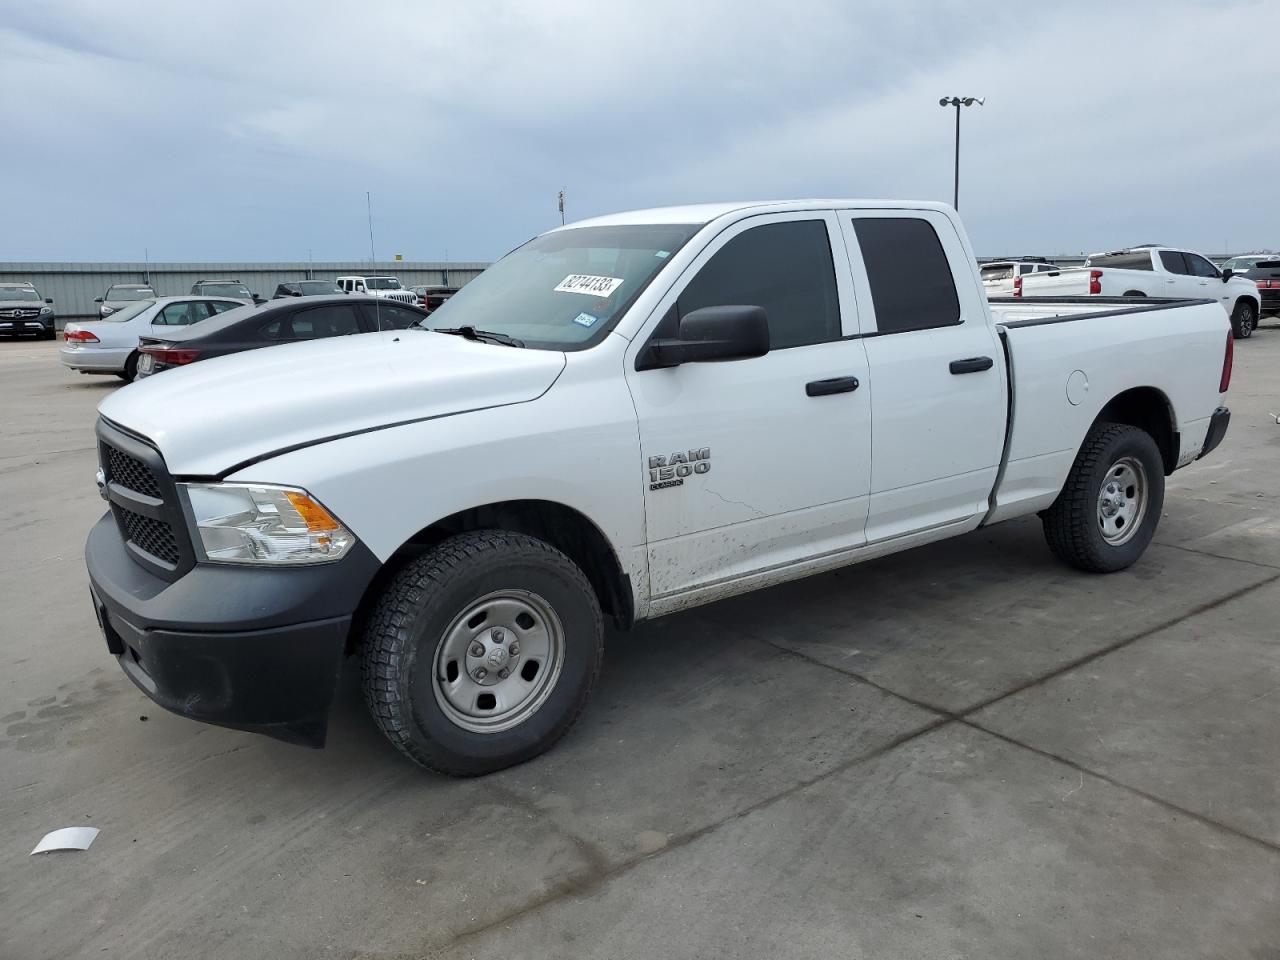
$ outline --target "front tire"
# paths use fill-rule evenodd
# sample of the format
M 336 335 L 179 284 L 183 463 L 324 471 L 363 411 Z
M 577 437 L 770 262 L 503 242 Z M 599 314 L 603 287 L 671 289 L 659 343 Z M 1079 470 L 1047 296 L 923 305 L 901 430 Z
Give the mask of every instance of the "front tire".
M 603 625 L 598 599 L 581 570 L 566 555 L 534 537 L 503 531 L 474 531 L 449 538 L 407 564 L 386 587 L 377 602 L 364 639 L 362 675 L 365 698 L 377 726 L 401 752 L 424 767 L 452 776 L 479 776 L 532 758 L 547 750 L 568 731 L 584 707 L 598 675 L 603 655 Z
M 1237 339 L 1243 339 L 1251 337 L 1257 325 L 1257 312 L 1253 303 L 1247 300 L 1238 301 L 1230 319 L 1233 335 Z
M 1165 479 L 1161 454 L 1152 437 L 1138 427 L 1100 422 L 1091 429 L 1080 449 L 1061 493 L 1042 517 L 1044 533 L 1051 551 L 1062 561 L 1088 572 L 1107 573 L 1126 569 L 1140 558 L 1153 537 L 1162 510 Z

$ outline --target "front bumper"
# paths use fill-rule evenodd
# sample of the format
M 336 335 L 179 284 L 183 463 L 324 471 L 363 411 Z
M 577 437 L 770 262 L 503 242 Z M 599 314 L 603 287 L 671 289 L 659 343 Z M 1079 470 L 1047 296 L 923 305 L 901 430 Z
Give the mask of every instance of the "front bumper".
M 56 317 L 52 314 L 29 317 L 15 317 L 0 315 L 0 335 L 9 334 L 49 334 L 55 330 Z
M 1202 458 L 1210 453 L 1221 443 L 1228 429 L 1230 418 L 1230 410 L 1225 407 L 1218 407 L 1210 418 L 1210 422 L 1202 449 L 1197 459 Z
M 93 527 L 85 547 L 94 608 L 109 649 L 131 680 L 160 706 L 190 719 L 262 733 L 285 741 L 318 747 L 325 743 L 328 709 L 332 702 L 354 612 L 379 566 L 374 556 L 359 542 L 340 562 L 303 567 L 270 569 L 200 562 L 177 580 L 166 581 L 139 565 L 131 555 L 110 512 Z

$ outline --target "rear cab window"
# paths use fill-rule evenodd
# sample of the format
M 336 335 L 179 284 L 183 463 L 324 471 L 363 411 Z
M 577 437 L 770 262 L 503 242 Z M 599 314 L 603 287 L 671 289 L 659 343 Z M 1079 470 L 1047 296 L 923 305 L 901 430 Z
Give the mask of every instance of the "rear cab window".
M 1091 257 L 1085 262 L 1087 267 L 1153 271 L 1151 251 L 1147 250 L 1102 254 Z

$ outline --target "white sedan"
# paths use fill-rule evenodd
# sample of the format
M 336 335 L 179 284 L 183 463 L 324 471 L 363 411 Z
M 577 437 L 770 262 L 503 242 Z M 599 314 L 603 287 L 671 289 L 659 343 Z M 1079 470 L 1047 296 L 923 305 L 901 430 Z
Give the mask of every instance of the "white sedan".
M 251 300 L 189 296 L 169 296 L 133 301 L 99 321 L 66 324 L 60 356 L 61 362 L 70 369 L 85 374 L 114 374 L 129 382 L 135 378 L 139 356 L 137 348 L 140 336 L 164 336 L 175 327 L 183 327 L 233 309 L 251 305 Z

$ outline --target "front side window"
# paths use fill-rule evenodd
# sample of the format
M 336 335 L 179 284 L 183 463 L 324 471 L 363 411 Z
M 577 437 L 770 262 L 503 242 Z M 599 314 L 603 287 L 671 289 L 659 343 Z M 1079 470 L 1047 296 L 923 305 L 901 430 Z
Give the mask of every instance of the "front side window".
M 1220 274 L 1217 268 L 1208 260 L 1202 256 L 1192 253 L 1185 253 L 1184 256 L 1190 269 L 1191 275 L 1206 278 L 1219 278 Z
M 961 323 L 959 302 L 950 265 L 934 227 L 921 217 L 854 218 L 853 223 L 868 277 L 878 330 L 883 333 L 916 331 Z
M 588 348 L 604 338 L 638 296 L 680 247 L 699 230 L 701 225 L 629 224 L 562 229 L 534 238 L 492 265 L 432 313 L 428 323 L 430 329 L 454 329 L 466 325 L 516 338 L 532 349 L 577 350 Z
M 365 310 L 371 326 L 376 330 L 395 329 L 405 329 L 425 319 L 422 313 L 391 303 L 376 303 L 366 305 Z
M 676 300 L 680 317 L 702 307 L 729 305 L 750 305 L 764 308 L 768 321 L 771 349 L 782 349 L 836 340 L 842 335 L 833 259 L 826 224 L 824 220 L 805 220 L 761 225 L 747 230 L 728 241 L 700 270 Z

